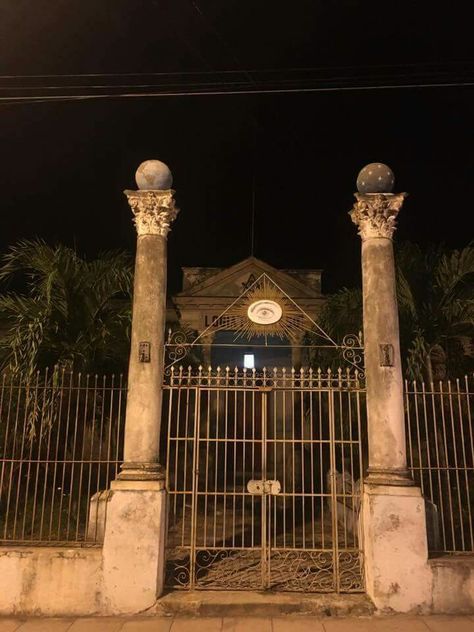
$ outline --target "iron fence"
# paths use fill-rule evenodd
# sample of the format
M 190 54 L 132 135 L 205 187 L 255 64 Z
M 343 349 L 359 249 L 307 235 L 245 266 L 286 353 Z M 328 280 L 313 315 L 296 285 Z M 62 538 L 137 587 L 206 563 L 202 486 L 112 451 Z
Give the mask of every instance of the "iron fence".
M 126 388 L 122 376 L 93 376 L 56 369 L 52 371 L 39 372 L 32 378 L 3 375 L 0 384 L 0 543 L 41 544 L 55 545 L 75 543 L 92 546 L 100 542 L 105 521 L 106 500 L 110 481 L 115 478 L 122 457 Z
M 474 551 L 474 533 L 472 501 L 474 497 L 474 436 L 472 412 L 474 404 L 474 375 L 455 380 L 436 383 L 405 382 L 405 399 L 407 430 L 408 464 L 415 481 L 420 486 L 426 502 L 429 549 L 433 553 L 445 552 L 456 553 Z
M 115 477 L 122 459 L 126 392 L 126 385 L 122 376 L 93 376 L 55 370 L 36 374 L 33 379 L 4 375 L 0 379 L 0 543 L 82 544 L 93 545 L 101 541 L 105 519 L 107 490 L 111 480 Z M 430 552 L 474 552 L 473 500 L 474 496 L 474 439 L 473 416 L 474 375 L 457 380 L 434 384 L 405 382 L 408 461 L 409 468 L 427 501 Z M 313 375 L 314 383 L 321 391 L 320 376 Z M 228 384 L 233 378 L 228 374 L 219 378 Z
M 168 411 L 167 446 L 167 486 L 169 498 L 166 584 L 171 587 L 185 589 L 264 589 L 312 592 L 363 592 L 362 555 L 359 536 L 360 494 L 364 466 L 362 446 L 365 442 L 365 387 L 358 374 L 347 371 L 296 370 L 277 369 L 261 371 L 232 369 L 184 370 L 171 370 L 164 401 Z

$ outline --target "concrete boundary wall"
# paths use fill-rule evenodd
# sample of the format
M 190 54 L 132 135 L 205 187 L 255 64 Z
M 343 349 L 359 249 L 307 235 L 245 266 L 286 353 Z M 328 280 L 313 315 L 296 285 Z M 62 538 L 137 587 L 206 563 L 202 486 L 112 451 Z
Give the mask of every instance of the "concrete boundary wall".
M 432 609 L 434 613 L 451 613 L 462 614 L 474 612 L 474 555 L 446 556 L 429 560 L 429 565 L 432 570 Z
M 4 546 L 0 548 L 0 615 L 42 615 L 47 616 L 105 614 L 115 614 L 104 604 L 102 580 L 102 548 L 25 547 Z M 430 560 L 428 565 L 432 573 L 432 613 L 474 613 L 474 556 L 459 556 L 457 557 L 444 557 Z M 344 601 L 344 595 L 340 595 L 340 600 Z
M 102 548 L 30 547 L 1 546 L 0 551 L 0 615 L 79 615 L 101 613 L 102 559 Z

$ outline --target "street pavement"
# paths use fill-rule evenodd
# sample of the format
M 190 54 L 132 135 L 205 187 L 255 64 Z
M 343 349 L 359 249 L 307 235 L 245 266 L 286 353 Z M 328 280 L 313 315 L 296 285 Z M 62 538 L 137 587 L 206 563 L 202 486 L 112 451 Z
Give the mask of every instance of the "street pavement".
M 139 617 L 122 618 L 114 617 L 58 618 L 23 617 L 11 618 L 0 618 L 0 632 L 474 632 L 474 614 L 469 616 L 446 616 L 442 615 L 424 616 L 394 616 L 388 617 L 376 616 L 364 618 L 328 618 L 320 619 L 316 617 L 239 617 L 229 618 Z

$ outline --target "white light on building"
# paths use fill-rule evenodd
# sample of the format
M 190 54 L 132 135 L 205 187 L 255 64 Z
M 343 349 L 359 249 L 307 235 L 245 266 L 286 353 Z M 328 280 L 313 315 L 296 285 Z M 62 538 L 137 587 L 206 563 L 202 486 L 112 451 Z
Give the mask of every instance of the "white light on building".
M 255 354 L 244 354 L 244 367 L 247 368 L 251 369 L 255 368 L 254 355 Z

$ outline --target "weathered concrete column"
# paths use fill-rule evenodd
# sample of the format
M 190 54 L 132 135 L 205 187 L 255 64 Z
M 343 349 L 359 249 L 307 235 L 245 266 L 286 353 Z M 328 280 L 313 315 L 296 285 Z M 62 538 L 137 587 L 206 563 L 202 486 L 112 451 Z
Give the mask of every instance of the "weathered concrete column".
M 132 211 L 138 235 L 134 283 L 132 330 L 125 429 L 124 462 L 117 480 L 112 482 L 110 499 L 108 503 L 103 552 L 104 611 L 111 613 L 130 613 L 143 611 L 151 607 L 163 590 L 165 562 L 166 512 L 166 491 L 164 487 L 164 472 L 158 461 L 161 417 L 165 320 L 166 315 L 167 235 L 177 214 L 171 188 L 172 178 L 168 167 L 159 161 L 147 161 L 140 166 L 136 175 L 139 191 L 125 191 Z
M 364 168 L 359 175 L 356 202 L 350 214 L 362 239 L 362 264 L 365 361 L 367 395 L 369 460 L 368 475 L 364 483 L 362 514 L 362 524 L 366 585 L 368 593 L 381 610 L 405 611 L 429 609 L 431 576 L 427 563 L 427 542 L 424 500 L 407 471 L 404 407 L 395 270 L 392 237 L 396 224 L 396 219 L 406 194 L 391 194 L 394 178 L 390 169 L 378 162 Z
M 402 375 L 399 336 L 399 329 L 394 258 L 392 236 L 395 229 L 395 221 L 406 194 L 358 193 L 354 195 L 357 200 L 351 212 L 351 218 L 358 227 L 362 242 L 362 263 L 365 365 L 367 388 L 369 451 L 368 481 L 379 484 L 394 485 L 414 485 L 407 469 Z
M 131 346 L 128 380 L 129 387 L 127 399 L 124 454 L 125 458 L 119 478 L 123 480 L 157 480 L 163 477 L 158 460 L 158 456 L 161 416 L 163 370 L 163 357 L 166 311 L 167 253 L 167 237 L 171 223 L 177 216 L 172 190 L 126 190 L 126 194 L 133 213 L 138 236 L 135 268 Z
M 303 346 L 304 340 L 304 334 L 298 334 L 293 341 L 293 345 L 291 349 L 292 365 L 295 369 L 300 369 L 303 364 L 304 360 Z
M 215 331 L 210 331 L 203 335 L 199 340 L 202 345 L 202 354 L 203 366 L 206 368 L 212 365 L 212 346 L 215 336 Z

